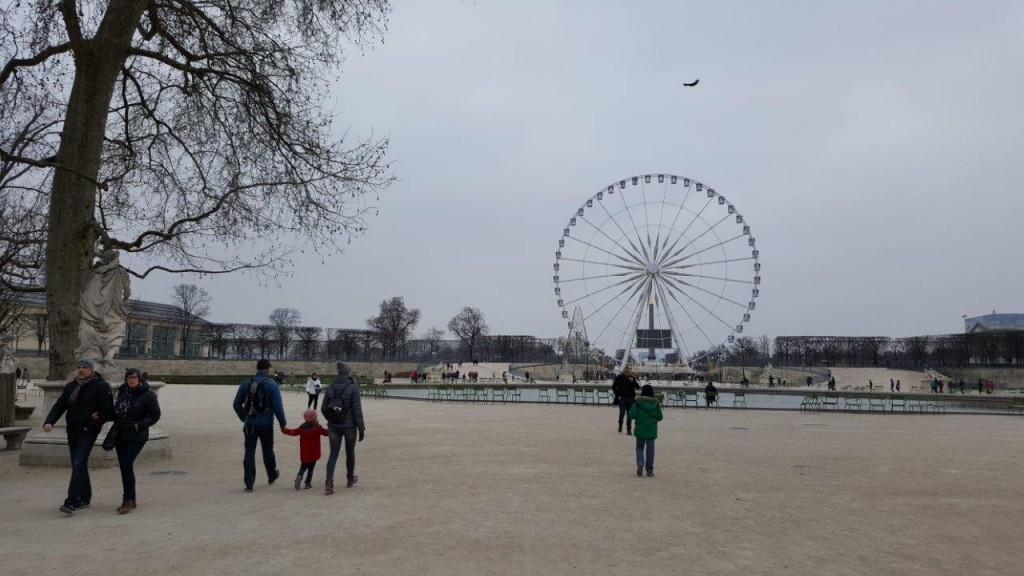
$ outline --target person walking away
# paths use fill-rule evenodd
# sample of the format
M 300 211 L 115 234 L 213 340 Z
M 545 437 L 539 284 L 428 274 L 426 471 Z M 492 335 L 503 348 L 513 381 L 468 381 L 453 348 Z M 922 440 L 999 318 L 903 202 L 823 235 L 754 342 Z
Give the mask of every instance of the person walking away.
M 642 387 L 641 395 L 632 406 L 629 411 L 629 418 L 636 420 L 635 435 L 636 473 L 639 478 L 645 469 L 648 477 L 654 476 L 655 441 L 658 434 L 658 424 L 663 418 L 662 408 L 654 395 L 653 387 L 648 384 Z
M 895 391 L 895 383 L 893 379 L 890 379 L 890 391 L 893 392 Z
M 327 464 L 325 487 L 325 495 L 333 494 L 334 484 L 334 473 L 342 442 L 345 448 L 347 487 L 351 487 L 359 480 L 355 473 L 355 446 L 357 438 L 361 442 L 365 436 L 365 425 L 362 412 L 360 392 L 352 376 L 350 367 L 343 362 L 337 362 L 338 375 L 325 392 L 325 398 L 321 406 L 321 411 L 328 423 L 330 451 Z
M 275 416 L 281 428 L 287 425 L 279 386 L 267 371 L 273 367 L 269 359 L 260 359 L 257 363 L 255 375 L 240 384 L 233 403 L 233 409 L 243 425 L 244 447 L 243 467 L 245 492 L 251 493 L 256 479 L 255 454 L 257 442 L 261 445 L 264 466 L 268 477 L 268 484 L 272 485 L 279 477 L 274 450 L 274 434 L 273 425 Z
M 630 367 L 626 366 L 623 370 L 613 381 L 612 389 L 615 400 L 619 407 L 618 422 L 618 433 L 622 432 L 624 417 L 626 421 L 627 436 L 632 434 L 632 419 L 627 415 L 635 401 L 636 396 L 636 392 L 640 387 L 633 375 Z M 573 373 L 574 381 L 575 383 L 575 376 Z
M 705 393 L 706 409 L 710 408 L 710 404 L 717 402 L 717 389 L 714 385 L 710 379 L 705 389 Z
M 304 421 L 296 430 L 286 427 L 281 428 L 283 433 L 290 436 L 299 436 L 300 450 L 300 467 L 294 482 L 294 490 L 299 490 L 302 483 L 303 476 L 305 473 L 305 488 L 309 490 L 312 486 L 311 482 L 314 469 L 317 462 L 321 457 L 321 437 L 328 436 L 328 430 L 321 425 L 317 419 L 317 411 L 308 409 L 303 415 Z
M 900 381 L 901 380 L 897 379 L 895 387 L 896 391 L 899 392 L 901 386 Z
M 113 399 L 110 386 L 99 373 L 95 372 L 95 364 L 92 359 L 84 358 L 77 362 L 75 379 L 67 383 L 44 421 L 43 432 L 50 433 L 60 418 L 66 414 L 66 427 L 69 453 L 72 471 L 66 499 L 58 510 L 71 516 L 75 511 L 91 506 L 92 490 L 88 467 L 89 457 L 103 424 L 114 417 Z
M 322 385 L 320 380 L 318 374 L 313 372 L 306 382 L 305 389 L 308 396 L 307 406 L 307 410 L 311 409 L 316 410 L 318 406 L 318 398 L 321 391 Z
M 120 514 L 126 514 L 137 507 L 136 482 L 133 465 L 149 438 L 149 428 L 159 421 L 161 414 L 157 396 L 146 381 L 142 379 L 140 371 L 134 368 L 128 368 L 125 373 L 125 382 L 119 386 L 114 404 L 115 419 L 113 426 L 117 426 L 115 448 L 122 481 L 123 493 L 122 505 L 115 510 Z

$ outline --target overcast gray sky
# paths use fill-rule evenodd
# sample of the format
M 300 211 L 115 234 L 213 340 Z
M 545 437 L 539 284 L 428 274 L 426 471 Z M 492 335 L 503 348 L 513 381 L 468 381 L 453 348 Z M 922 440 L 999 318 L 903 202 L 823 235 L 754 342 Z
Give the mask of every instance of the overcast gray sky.
M 361 328 L 383 299 L 398 295 L 423 312 L 416 334 L 446 322 L 466 304 L 483 310 L 493 333 L 559 336 L 566 332 L 552 289 L 552 261 L 564 224 L 589 196 L 621 178 L 648 173 L 678 174 L 704 181 L 734 202 L 756 235 L 763 265 L 761 295 L 745 334 L 905 335 L 962 331 L 961 314 L 1024 311 L 1024 233 L 1021 188 L 1024 172 L 1024 3 L 987 1 L 748 2 L 489 0 L 395 1 L 385 42 L 362 54 L 352 50 L 328 105 L 338 111 L 337 125 L 359 135 L 388 134 L 397 182 L 382 196 L 367 234 L 322 265 L 319 258 L 297 257 L 294 278 L 281 278 L 280 287 L 255 287 L 251 278 L 239 274 L 197 281 L 213 294 L 212 321 L 261 323 L 275 306 L 297 307 L 308 325 Z M 136 283 L 135 293 L 146 300 L 169 301 L 170 285 L 195 279 L 163 276 Z M 680 86 L 699 77 L 696 89 Z

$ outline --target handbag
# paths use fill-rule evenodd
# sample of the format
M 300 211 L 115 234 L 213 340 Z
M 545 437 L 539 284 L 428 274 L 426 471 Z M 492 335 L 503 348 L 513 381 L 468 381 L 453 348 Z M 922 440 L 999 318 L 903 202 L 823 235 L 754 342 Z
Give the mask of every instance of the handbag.
M 102 443 L 103 450 L 108 451 L 113 450 L 117 441 L 118 430 L 120 426 L 120 421 L 115 421 L 111 426 L 106 435 Z

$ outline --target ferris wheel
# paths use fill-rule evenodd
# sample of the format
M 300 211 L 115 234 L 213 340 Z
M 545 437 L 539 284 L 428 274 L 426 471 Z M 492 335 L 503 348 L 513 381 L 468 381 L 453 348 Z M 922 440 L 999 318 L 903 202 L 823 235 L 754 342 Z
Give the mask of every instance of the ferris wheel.
M 562 318 L 568 320 L 570 338 L 585 339 L 587 353 L 616 358 L 617 370 L 632 362 L 679 372 L 692 371 L 691 365 L 720 350 L 722 345 L 733 341 L 750 319 L 761 284 L 759 253 L 748 223 L 731 202 L 715 190 L 696 180 L 668 174 L 648 174 L 617 181 L 589 197 L 571 216 L 559 239 L 554 264 L 554 290 Z

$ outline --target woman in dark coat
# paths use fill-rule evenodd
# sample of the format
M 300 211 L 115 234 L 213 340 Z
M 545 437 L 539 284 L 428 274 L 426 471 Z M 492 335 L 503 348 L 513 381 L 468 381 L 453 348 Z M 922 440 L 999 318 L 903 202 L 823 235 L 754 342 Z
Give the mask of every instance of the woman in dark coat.
M 120 386 L 114 403 L 115 413 L 115 424 L 118 428 L 115 447 L 122 479 L 123 491 L 123 504 L 116 509 L 119 514 L 125 514 L 136 508 L 135 477 L 133 467 L 134 461 L 142 450 L 149 437 L 149 428 L 159 420 L 161 414 L 156 394 L 150 388 L 148 382 L 142 380 L 139 370 L 130 367 L 125 374 L 125 382 Z

